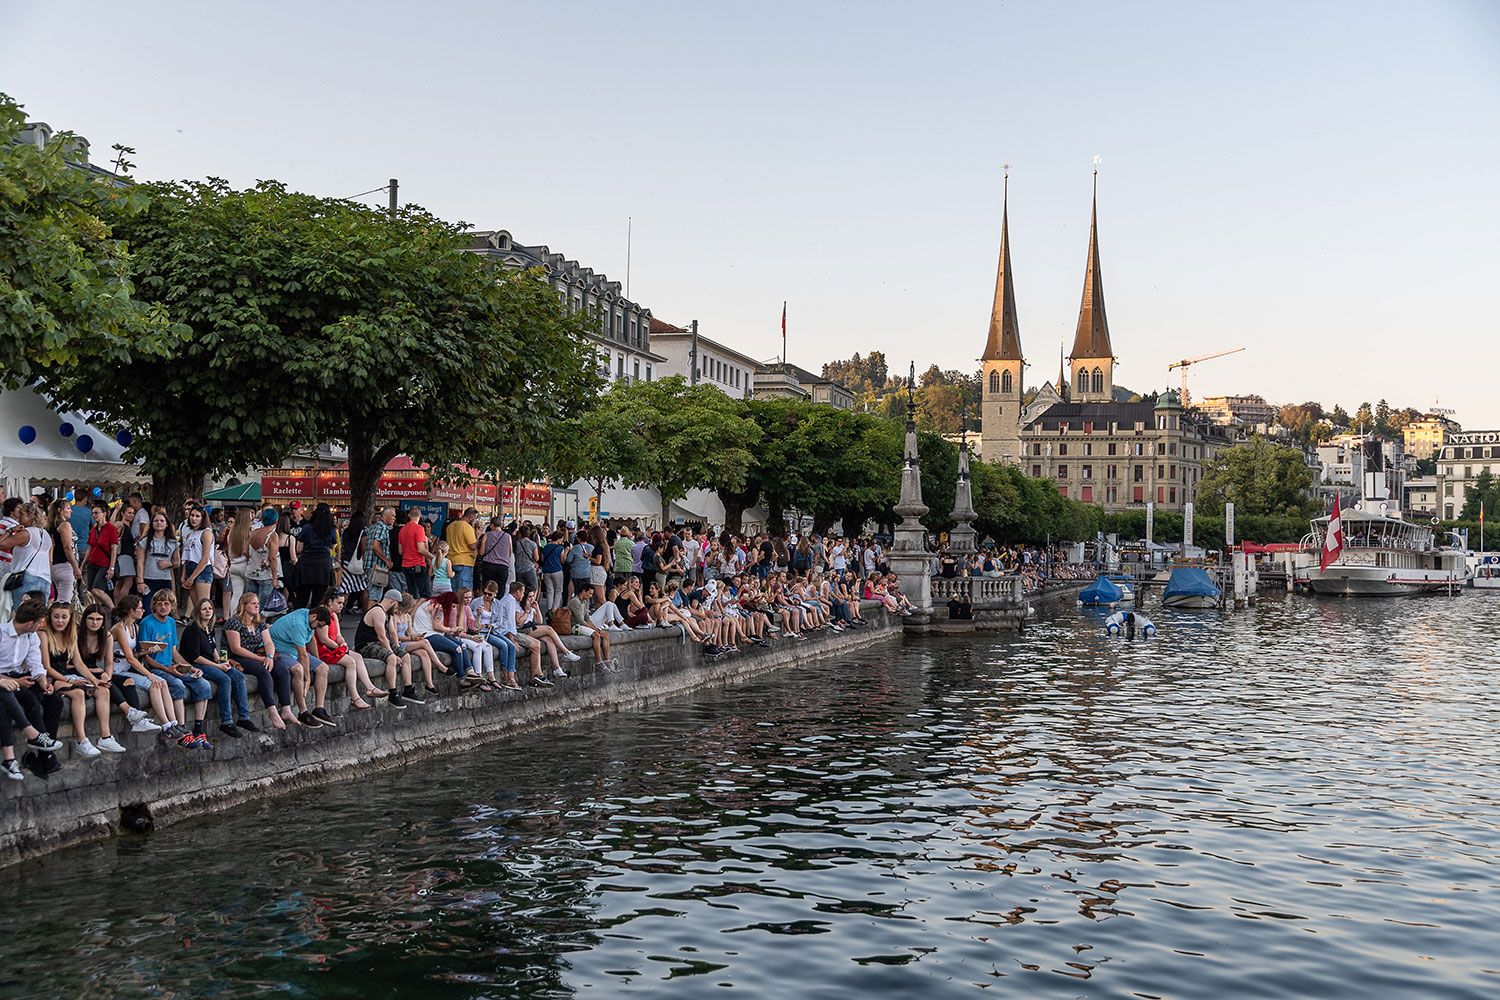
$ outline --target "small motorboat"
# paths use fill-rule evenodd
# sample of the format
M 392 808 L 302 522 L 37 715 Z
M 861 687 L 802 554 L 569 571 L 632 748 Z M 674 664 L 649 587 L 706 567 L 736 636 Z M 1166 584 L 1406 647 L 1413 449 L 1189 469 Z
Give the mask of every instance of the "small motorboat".
M 1156 625 L 1144 616 L 1136 612 L 1128 611 L 1118 611 L 1105 620 L 1106 635 L 1113 637 L 1119 636 L 1134 637 L 1135 632 L 1144 638 L 1153 637 L 1157 631 Z
M 1083 589 L 1079 595 L 1078 602 L 1081 606 L 1112 606 L 1121 602 L 1124 598 L 1122 588 L 1102 574 L 1095 581 Z
M 1162 596 L 1162 605 L 1169 608 L 1182 609 L 1217 609 L 1221 603 L 1222 592 L 1205 570 L 1195 567 L 1180 567 L 1172 569 Z

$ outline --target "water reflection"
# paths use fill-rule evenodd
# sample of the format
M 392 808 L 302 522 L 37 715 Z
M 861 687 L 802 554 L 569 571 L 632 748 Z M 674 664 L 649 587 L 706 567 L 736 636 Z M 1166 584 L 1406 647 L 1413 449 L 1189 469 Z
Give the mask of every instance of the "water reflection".
M 0 946 L 6 995 L 554 997 L 590 990 L 697 998 L 724 987 L 754 996 L 943 995 L 990 987 L 1029 996 L 1483 996 L 1500 989 L 1493 928 L 1500 877 L 1500 797 L 1491 778 L 1499 718 L 1485 598 L 1394 603 L 1274 599 L 1241 616 L 1159 613 L 1162 636 L 1152 642 L 1107 640 L 1095 620 L 1067 608 L 1020 637 L 916 643 L 782 673 L 764 682 L 472 748 L 443 761 L 55 857 L 0 874 L 21 919 Z

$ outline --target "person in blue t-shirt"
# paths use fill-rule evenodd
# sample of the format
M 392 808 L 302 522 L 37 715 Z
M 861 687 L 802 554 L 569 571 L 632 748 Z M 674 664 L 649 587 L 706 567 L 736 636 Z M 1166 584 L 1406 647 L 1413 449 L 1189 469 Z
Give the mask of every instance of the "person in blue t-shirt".
M 167 683 L 173 706 L 174 725 L 162 731 L 164 738 L 175 738 L 180 746 L 191 748 L 212 749 L 204 730 L 204 720 L 213 689 L 200 670 L 187 663 L 178 652 L 179 633 L 178 624 L 172 615 L 177 600 L 171 589 L 157 591 L 152 600 L 152 614 L 142 619 L 138 631 L 137 650 L 145 654 L 144 664 L 152 674 Z M 195 716 L 192 730 L 188 731 L 185 703 L 193 703 Z
M 315 629 L 320 624 L 328 624 L 332 617 L 326 605 L 320 605 L 311 609 L 302 608 L 287 612 L 271 624 L 270 633 L 276 652 L 275 659 L 277 666 L 290 670 L 292 693 L 298 710 L 297 721 L 307 727 L 337 727 L 337 723 L 325 707 L 328 678 L 328 667 L 315 653 Z M 306 699 L 310 680 L 314 694 L 314 707 L 309 711 Z
M 542 608 L 549 614 L 553 610 L 563 605 L 563 567 L 562 560 L 564 549 L 562 542 L 565 537 L 562 532 L 554 532 L 542 548 L 540 558 L 540 566 L 543 587 Z

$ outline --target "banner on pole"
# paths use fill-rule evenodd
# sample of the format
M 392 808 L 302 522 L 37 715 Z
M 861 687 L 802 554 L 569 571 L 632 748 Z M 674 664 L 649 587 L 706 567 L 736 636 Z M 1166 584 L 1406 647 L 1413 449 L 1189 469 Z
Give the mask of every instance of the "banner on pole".
M 1225 535 L 1226 547 L 1232 548 L 1235 543 L 1235 506 L 1233 502 L 1227 502 L 1225 505 Z

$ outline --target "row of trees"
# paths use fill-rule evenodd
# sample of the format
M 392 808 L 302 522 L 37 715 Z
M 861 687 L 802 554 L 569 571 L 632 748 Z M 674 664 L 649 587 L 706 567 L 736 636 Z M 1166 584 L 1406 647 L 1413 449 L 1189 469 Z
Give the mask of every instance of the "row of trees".
M 270 181 L 239 191 L 216 179 L 198 183 L 130 184 L 101 180 L 68 162 L 70 136 L 60 134 L 44 149 L 14 141 L 24 122 L 20 108 L 0 94 L 0 377 L 9 388 L 29 383 L 109 429 L 133 432 L 129 455 L 153 475 L 157 496 L 174 505 L 206 477 L 276 463 L 296 449 L 336 440 L 348 446 L 353 507 L 369 511 L 380 470 L 399 452 L 441 468 L 458 462 L 507 476 L 533 476 L 554 466 L 568 415 L 589 404 L 600 386 L 594 360 L 582 337 L 584 317 L 567 313 L 543 281 L 493 268 L 477 255 L 462 253 L 463 230 L 413 206 L 388 214 L 345 201 L 299 194 Z
M 571 443 L 556 469 L 560 479 L 584 478 L 600 492 L 609 482 L 660 489 L 664 522 L 670 506 L 696 487 L 714 490 L 726 509 L 726 527 L 739 531 L 746 509 L 764 504 L 779 531 L 785 511 L 810 518 L 816 530 L 823 531 L 840 521 L 851 530 L 870 521 L 891 527 L 899 489 L 904 440 L 903 422 L 877 413 L 841 410 L 804 401 L 732 399 L 707 385 L 689 386 L 680 376 L 646 383 L 618 383 L 600 397 L 598 407 L 574 420 L 567 437 Z M 971 461 L 972 487 L 980 534 L 1010 541 L 1036 541 L 1090 538 L 1098 527 L 1098 508 L 1061 498 L 1053 482 L 1024 476 L 1018 468 Z M 958 472 L 958 447 L 933 431 L 918 434 L 928 528 L 939 532 L 951 527 Z

